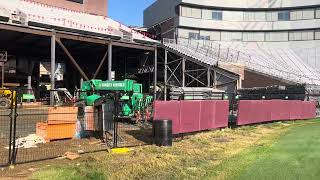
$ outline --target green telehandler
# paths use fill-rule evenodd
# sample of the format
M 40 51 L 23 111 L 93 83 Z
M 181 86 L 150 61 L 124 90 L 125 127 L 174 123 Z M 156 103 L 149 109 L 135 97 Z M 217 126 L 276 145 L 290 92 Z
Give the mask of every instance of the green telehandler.
M 120 103 L 119 112 L 119 118 L 134 120 L 134 121 L 147 120 L 150 118 L 151 107 L 153 99 L 153 97 L 149 95 L 144 95 L 142 92 L 142 85 L 133 80 L 127 79 L 120 81 L 108 81 L 110 80 L 105 81 L 96 79 L 91 79 L 93 80 L 83 82 L 81 87 L 79 96 L 79 100 L 85 102 L 86 106 L 94 106 L 95 102 L 102 98 L 107 98 L 109 94 L 113 94 L 117 92 L 120 94 L 119 99 Z

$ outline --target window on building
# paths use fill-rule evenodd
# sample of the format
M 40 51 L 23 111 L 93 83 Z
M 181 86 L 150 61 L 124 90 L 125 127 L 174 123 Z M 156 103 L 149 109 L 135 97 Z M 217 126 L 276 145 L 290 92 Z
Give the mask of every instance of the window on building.
M 269 21 L 278 21 L 278 13 L 274 11 L 275 12 L 266 12 L 266 20 Z
M 315 12 L 316 16 L 316 18 L 320 18 L 320 8 L 317 8 Z
M 201 18 L 201 9 L 197 8 L 186 7 L 182 6 L 181 11 L 182 11 L 181 14 L 182 16 L 187 17 L 197 18 Z
M 244 17 L 244 13 L 241 11 L 223 11 L 223 20 L 226 21 L 243 21 Z
M 298 20 L 302 19 L 303 15 L 303 12 L 300 10 L 294 10 L 296 11 L 291 11 L 290 14 L 290 19 L 293 20 Z
M 199 31 L 197 30 L 193 30 L 180 28 L 178 30 L 178 37 L 181 38 L 189 39 L 189 35 L 190 33 L 199 34 Z
M 222 20 L 223 16 L 222 18 L 223 14 L 222 11 L 212 11 L 212 19 L 215 20 Z
M 212 10 L 206 9 L 202 9 L 202 19 L 212 19 Z
M 221 41 L 242 41 L 242 33 L 240 32 L 221 32 Z
M 315 10 L 313 9 L 304 9 L 303 11 L 303 15 L 302 19 L 314 19 L 315 15 Z
M 265 41 L 288 41 L 288 32 L 267 32 L 265 35 Z
M 199 33 L 191 32 L 189 32 L 189 37 L 188 38 L 190 39 L 194 39 L 198 40 L 199 38 Z
M 278 20 L 281 21 L 289 21 L 290 19 L 290 12 L 288 11 L 279 11 L 278 14 Z
M 83 4 L 83 0 L 68 0 L 66 1 L 70 1 L 78 3 Z
M 259 32 L 244 32 L 243 35 L 243 41 L 247 41 L 260 42 L 265 41 L 265 34 L 262 32 L 263 33 Z
M 320 30 L 316 30 L 318 31 L 315 31 L 315 38 L 316 40 L 320 40 Z
M 290 32 L 289 35 L 289 40 L 292 41 L 310 40 L 313 40 L 314 38 L 314 31 L 296 31 L 294 32 Z
M 201 39 L 216 41 L 220 41 L 220 32 L 218 31 L 210 31 L 200 30 L 200 39 L 203 38 Z M 207 37 L 206 39 L 201 37 Z
M 206 35 L 200 35 L 199 38 L 201 40 L 210 40 L 210 36 Z

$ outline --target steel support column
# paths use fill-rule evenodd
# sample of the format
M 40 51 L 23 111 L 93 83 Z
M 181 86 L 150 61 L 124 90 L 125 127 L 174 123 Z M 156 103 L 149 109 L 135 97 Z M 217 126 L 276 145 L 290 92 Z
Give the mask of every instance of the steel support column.
M 1 70 L 2 68 L 1 73 L 1 87 L 4 88 L 4 66 L 5 62 L 2 62 Z
M 185 72 L 186 74 L 185 70 L 186 71 L 185 67 L 186 63 L 186 59 L 184 57 L 182 60 L 182 87 L 185 87 L 186 83 L 185 82 Z
M 165 50 L 165 56 L 164 71 L 164 100 L 167 101 L 167 68 L 168 56 L 168 52 L 169 51 Z
M 51 90 L 53 91 L 50 91 L 50 105 L 54 105 L 54 94 L 53 90 L 55 89 L 55 65 L 56 67 L 55 63 L 56 47 L 56 36 L 55 31 L 52 32 L 51 41 Z
M 211 72 L 210 66 L 207 70 L 207 87 L 210 87 L 211 85 L 211 78 L 210 75 L 211 77 L 211 73 L 210 70 Z
M 111 43 L 109 43 L 108 46 L 108 80 L 112 80 L 111 74 L 112 70 L 112 49 L 113 47 Z
M 157 91 L 157 87 L 156 89 L 157 83 L 157 47 L 155 47 L 154 52 L 154 100 L 156 100 L 157 96 L 156 98 Z
M 214 87 L 217 88 L 217 73 L 214 69 Z

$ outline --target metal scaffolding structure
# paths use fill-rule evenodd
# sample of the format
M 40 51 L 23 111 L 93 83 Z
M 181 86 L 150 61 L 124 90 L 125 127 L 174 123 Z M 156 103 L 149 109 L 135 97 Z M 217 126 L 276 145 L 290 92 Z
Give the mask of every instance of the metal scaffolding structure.
M 160 57 L 159 59 L 163 59 L 164 69 L 164 99 L 167 100 L 168 92 L 168 87 L 202 87 L 219 88 L 226 89 L 225 87 L 231 84 L 237 86 L 239 79 L 239 75 L 233 73 L 213 65 L 206 64 L 199 61 L 198 60 L 171 49 L 163 45 L 164 51 L 164 57 Z

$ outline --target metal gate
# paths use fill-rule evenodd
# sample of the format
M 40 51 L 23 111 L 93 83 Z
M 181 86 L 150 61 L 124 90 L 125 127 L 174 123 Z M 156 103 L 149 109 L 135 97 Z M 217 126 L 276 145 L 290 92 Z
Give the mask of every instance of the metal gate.
M 11 90 L 7 89 L 1 89 L 0 100 L 0 167 L 9 165 L 11 162 L 13 158 L 12 147 L 14 127 L 14 115 L 15 117 L 14 108 L 14 97 L 15 92 Z
M 146 145 L 152 143 L 152 126 L 150 122 L 134 122 L 130 120 L 125 120 L 118 117 L 121 105 L 116 95 L 112 101 L 105 101 L 100 105 L 95 106 L 91 109 L 84 106 L 83 111 L 80 111 L 81 108 L 75 106 L 75 104 L 55 106 L 48 105 L 41 102 L 28 102 L 24 103 L 20 101 L 23 92 L 10 90 L 9 91 L 11 95 L 9 107 L 4 107 L 0 109 L 0 166 L 6 166 L 11 164 L 24 163 L 49 159 L 63 156 L 70 152 L 80 154 L 106 150 L 112 148 Z

